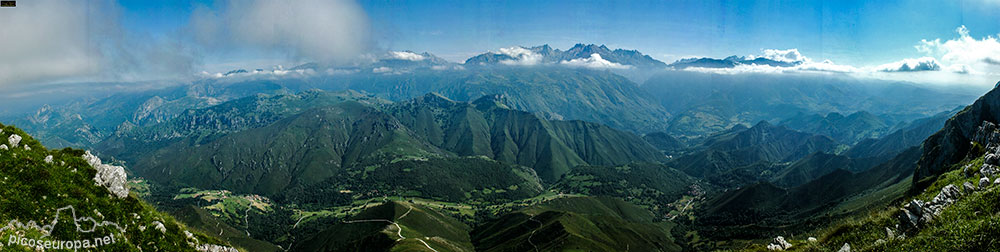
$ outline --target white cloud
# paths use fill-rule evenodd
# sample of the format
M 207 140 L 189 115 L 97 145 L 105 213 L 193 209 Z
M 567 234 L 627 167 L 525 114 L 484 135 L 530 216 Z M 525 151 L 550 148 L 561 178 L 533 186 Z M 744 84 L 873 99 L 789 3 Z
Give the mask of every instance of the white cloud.
M 783 50 L 777 49 L 763 49 L 763 55 L 756 57 L 760 57 L 776 61 L 789 62 L 807 62 L 811 60 L 803 55 L 795 48 Z M 756 58 L 752 54 L 749 58 Z
M 632 67 L 628 65 L 624 65 L 603 59 L 601 55 L 596 53 L 592 53 L 589 58 L 581 58 L 573 59 L 566 61 L 559 62 L 564 65 L 579 67 L 593 68 L 602 69 L 627 69 Z
M 937 71 L 942 68 L 935 58 L 931 57 L 923 57 L 915 59 L 904 59 L 899 61 L 876 66 L 873 70 L 884 72 L 906 72 L 929 71 Z
M 940 38 L 932 40 L 921 40 L 915 47 L 918 51 L 939 59 L 944 63 L 948 65 L 964 65 L 966 68 L 975 72 L 992 73 L 1000 73 L 1000 42 L 996 36 L 987 36 L 980 39 L 973 38 L 969 33 L 969 31 L 964 25 L 957 28 L 958 38 L 951 39 L 943 41 Z
M 459 65 L 450 65 L 452 66 L 446 65 L 435 65 L 430 67 L 432 68 L 430 69 L 435 70 L 441 71 L 446 70 L 465 70 L 465 68 L 463 66 Z
M 323 72 L 327 73 L 325 74 L 332 75 L 343 75 L 352 74 L 360 72 L 360 70 L 354 69 L 339 69 L 329 68 Z
M 378 68 L 373 68 L 372 71 L 374 73 L 389 73 L 393 72 L 393 69 L 389 67 L 376 67 Z
M 115 24 L 108 22 L 93 22 L 84 10 L 89 9 L 86 2 L 78 1 L 68 2 L 46 1 L 25 1 L 18 8 L 0 9 L 0 22 L 4 27 L 0 32 L 0 59 L 0 85 L 29 81 L 41 81 L 79 75 L 95 74 L 99 69 L 98 63 L 104 60 L 97 47 L 92 47 L 91 38 L 87 32 L 90 26 L 111 27 Z
M 515 58 L 512 60 L 503 60 L 499 62 L 506 65 L 522 65 L 526 66 L 535 65 L 541 63 L 543 56 L 532 51 L 528 49 L 518 46 L 514 46 L 516 47 L 502 48 L 499 49 L 499 53 Z
M 276 65 L 270 70 L 257 69 L 253 70 L 236 70 L 225 73 L 210 73 L 206 71 L 201 71 L 198 75 L 202 77 L 215 78 L 221 78 L 238 79 L 245 78 L 268 77 L 292 76 L 299 77 L 317 75 L 316 71 L 312 69 L 296 69 L 292 70 L 286 69 L 281 65 Z M 328 69 L 324 72 L 331 75 L 349 72 L 345 70 L 340 70 Z
M 782 73 L 795 71 L 790 68 L 770 66 L 768 65 L 761 65 L 751 64 L 749 65 L 737 65 L 731 68 L 716 68 L 694 67 L 685 68 L 684 71 L 691 71 L 708 73 L 725 74 L 733 74 L 756 73 Z
M 754 64 L 741 64 L 731 68 L 706 68 L 700 67 L 686 68 L 685 70 L 709 73 L 730 74 L 753 73 L 802 73 L 806 72 L 813 73 L 859 73 L 861 70 L 855 67 L 847 65 L 838 65 L 829 60 L 825 60 L 822 62 L 806 62 L 798 65 L 786 67 Z
M 421 61 L 427 59 L 424 56 L 416 53 L 405 51 L 390 51 L 389 54 L 391 58 L 402 60 L 415 61 Z
M 190 28 L 198 41 L 212 50 L 237 51 L 248 50 L 275 51 L 284 52 L 290 56 L 320 61 L 345 61 L 354 60 L 368 49 L 370 42 L 368 18 L 363 10 L 357 3 L 347 0 L 324 1 L 318 0 L 286 1 L 251 0 L 242 1 L 230 0 L 221 13 L 205 8 L 199 8 L 191 15 Z
M 0 33 L 0 87 L 18 85 L 32 85 L 56 82 L 85 81 L 144 80 L 155 78 L 172 77 L 179 73 L 191 74 L 195 60 L 182 44 L 162 39 L 151 38 L 146 34 L 139 34 L 123 29 L 119 23 L 120 8 L 112 1 L 22 1 L 17 8 L 0 8 L 0 22 L 3 26 Z
M 850 73 L 859 71 L 857 68 L 849 65 L 840 65 L 836 64 L 829 60 L 825 60 L 822 62 L 817 63 L 815 62 L 807 62 L 800 65 L 793 67 L 796 69 L 802 71 L 816 71 L 823 72 L 846 73 Z

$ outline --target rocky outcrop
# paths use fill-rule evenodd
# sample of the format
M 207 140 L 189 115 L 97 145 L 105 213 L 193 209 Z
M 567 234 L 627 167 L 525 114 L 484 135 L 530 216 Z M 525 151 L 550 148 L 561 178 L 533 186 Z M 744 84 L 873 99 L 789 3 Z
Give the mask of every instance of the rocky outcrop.
M 18 147 L 20 142 L 22 139 L 22 137 L 16 134 L 13 134 L 8 137 L 8 142 L 12 148 L 14 147 Z
M 961 189 L 955 185 L 947 185 L 929 202 L 925 202 L 915 199 L 903 206 L 897 217 L 899 223 L 897 227 L 899 232 L 903 234 L 915 232 L 942 213 L 944 209 L 957 201 L 962 197 L 980 190 L 984 190 L 995 184 L 1000 184 L 1000 128 L 995 124 L 984 120 L 971 137 L 973 143 L 983 147 L 983 162 L 978 171 L 979 178 L 976 184 L 966 181 L 961 184 Z M 970 178 L 976 176 L 975 168 L 971 163 L 963 167 L 963 175 Z M 892 229 L 886 228 L 890 240 L 896 238 Z
M 783 236 L 778 236 L 766 247 L 770 250 L 775 251 L 781 251 L 786 250 L 792 247 L 792 244 L 788 243 Z
M 973 142 L 982 143 L 991 142 L 995 143 L 1000 142 L 1000 134 L 996 131 L 997 125 L 988 122 L 997 122 L 1000 117 L 1000 89 L 995 88 L 981 97 L 971 105 L 967 107 L 948 120 L 942 129 L 928 138 L 923 143 L 923 152 L 914 173 L 914 183 L 919 186 L 927 186 L 929 181 L 925 178 L 936 176 L 944 172 L 952 165 L 960 162 L 974 146 Z M 988 151 L 992 154 L 997 151 Z
M 107 188 L 111 193 L 119 198 L 124 198 L 128 196 L 129 191 L 126 183 L 127 177 L 124 168 L 125 167 L 105 164 L 96 156 L 87 151 L 82 157 L 93 167 L 98 171 L 94 178 L 96 184 Z
M 984 164 L 980 169 L 980 175 L 984 177 L 993 177 L 999 174 L 1000 174 L 1000 169 L 998 169 L 996 164 Z M 992 152 L 991 155 L 993 154 Z
M 926 202 L 916 199 L 904 205 L 897 217 L 899 221 L 898 226 L 900 233 L 907 233 L 915 231 L 921 228 L 929 222 L 935 217 L 941 214 L 944 209 L 958 200 L 963 194 L 955 185 L 947 185 L 930 202 Z M 888 235 L 891 239 L 897 238 L 894 231 L 886 227 Z
M 153 221 L 151 224 L 154 228 L 162 233 L 166 233 L 167 232 L 166 228 L 162 222 L 158 221 Z

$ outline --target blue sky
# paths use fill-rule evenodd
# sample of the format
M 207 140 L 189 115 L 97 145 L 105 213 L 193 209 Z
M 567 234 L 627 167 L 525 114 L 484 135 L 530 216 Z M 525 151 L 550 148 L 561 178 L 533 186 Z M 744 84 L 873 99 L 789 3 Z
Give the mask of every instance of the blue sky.
M 244 0 L 222 1 L 200 0 L 151 1 L 137 0 L 101 0 L 79 1 L 40 0 L 19 2 L 17 8 L 0 9 L 0 23 L 21 29 L 0 29 L 0 37 L 17 39 L 0 40 L 0 58 L 18 59 L 0 62 L 0 84 L 65 79 L 139 79 L 151 76 L 181 76 L 202 71 L 225 71 L 236 68 L 264 68 L 278 64 L 291 65 L 311 61 L 345 62 L 354 57 L 394 50 L 426 51 L 458 63 L 480 53 L 506 47 L 548 44 L 563 50 L 577 43 L 605 44 L 612 48 L 636 49 L 668 64 L 682 57 L 698 56 L 761 55 L 765 49 L 794 49 L 817 63 L 830 59 L 835 67 L 856 72 L 879 72 L 877 66 L 930 62 L 951 73 L 981 73 L 985 79 L 1000 79 L 1000 0 L 916 1 L 717 1 L 705 0 L 683 1 L 521 1 L 406 1 L 388 0 L 336 1 L 310 0 Z
M 707 56 L 720 57 L 760 53 L 761 49 L 778 49 L 797 48 L 804 54 L 816 59 L 829 59 L 842 64 L 875 64 L 922 55 L 912 47 L 922 39 L 955 38 L 955 28 L 965 24 L 974 38 L 997 34 L 1000 28 L 1000 3 L 982 0 L 968 1 L 707 1 L 526 1 L 410 1 L 376 0 L 359 2 L 370 21 L 372 34 L 378 47 L 393 50 L 427 51 L 456 62 L 487 50 L 518 45 L 529 46 L 547 44 L 564 49 L 576 43 L 606 44 L 610 47 L 637 49 L 656 58 L 669 62 L 683 56 Z M 198 7 L 225 8 L 210 1 L 155 1 L 121 0 L 123 24 L 130 29 L 168 37 L 187 24 L 191 12 Z
M 873 64 L 921 55 L 913 47 L 920 39 L 950 38 L 956 36 L 954 29 L 965 24 L 976 38 L 997 33 L 1000 29 L 1000 4 L 980 1 L 713 1 L 542 1 L 388 1 L 366 1 L 362 4 L 371 17 L 375 34 L 386 47 L 397 50 L 429 51 L 452 60 L 458 60 L 488 49 L 518 45 L 530 46 L 546 43 L 558 48 L 567 48 L 578 42 L 637 49 L 661 60 L 671 60 L 678 56 L 696 55 L 721 57 L 757 53 L 766 48 L 796 48 L 813 58 L 828 59 L 847 64 Z

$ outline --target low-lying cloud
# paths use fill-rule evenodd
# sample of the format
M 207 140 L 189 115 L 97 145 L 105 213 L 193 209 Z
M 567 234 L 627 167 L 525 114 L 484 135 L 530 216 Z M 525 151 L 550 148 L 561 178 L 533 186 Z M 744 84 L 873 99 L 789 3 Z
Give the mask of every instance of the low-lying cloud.
M 756 57 L 760 57 L 776 61 L 789 62 L 807 62 L 811 60 L 803 55 L 795 48 L 782 50 L 778 49 L 767 49 L 763 50 L 763 55 Z M 750 58 L 755 58 L 751 54 Z
M 931 57 L 922 57 L 915 59 L 905 59 L 895 62 L 885 64 L 875 67 L 875 71 L 886 72 L 906 72 L 929 71 L 938 71 L 942 68 L 935 58 Z
M 413 52 L 405 51 L 390 51 L 389 54 L 390 58 L 402 60 L 415 61 L 421 61 L 427 59 L 424 56 Z
M 599 69 L 628 69 L 632 67 L 628 65 L 623 65 L 615 62 L 611 62 L 602 58 L 601 54 L 593 53 L 587 58 L 581 58 L 573 59 L 566 61 L 559 62 L 564 65 L 576 67 L 581 67 Z
M 500 63 L 507 65 L 518 65 L 527 66 L 536 65 L 542 62 L 543 56 L 528 49 L 520 46 L 513 47 L 505 48 L 500 48 L 499 53 L 510 57 L 514 59 L 501 60 Z

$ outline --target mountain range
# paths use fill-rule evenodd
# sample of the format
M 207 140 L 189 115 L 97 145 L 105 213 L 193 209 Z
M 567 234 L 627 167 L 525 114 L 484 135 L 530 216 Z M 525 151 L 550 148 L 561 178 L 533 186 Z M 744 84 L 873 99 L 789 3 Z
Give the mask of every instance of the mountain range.
M 989 247 L 997 210 L 988 200 L 999 198 L 994 184 L 997 146 L 997 90 L 964 107 L 975 98 L 964 90 L 832 75 L 715 74 L 683 70 L 744 65 L 794 66 L 804 62 L 748 57 L 685 59 L 668 65 L 635 51 L 580 44 L 564 51 L 545 46 L 507 48 L 473 57 L 459 65 L 429 54 L 406 51 L 387 52 L 350 67 L 311 63 L 289 68 L 240 70 L 156 89 L 123 92 L 71 101 L 4 119 L 25 129 L 3 126 L 0 150 L 5 200 L 0 202 L 0 219 L 46 219 L 67 203 L 112 222 L 130 224 L 115 237 L 127 241 L 112 248 L 126 250 L 190 250 L 202 245 L 223 249 L 318 251 L 532 251 L 570 250 L 609 251 L 760 250 L 777 235 L 803 250 L 834 250 L 847 243 L 860 250 L 893 250 L 891 246 L 938 251 L 969 247 L 928 244 L 931 237 Z M 638 83 L 624 72 L 646 71 L 655 75 Z M 942 221 L 927 221 L 922 213 L 941 214 Z M 89 148 L 51 150 L 43 146 Z M 59 239 L 77 237 L 61 232 Z
M 273 195 L 291 186 L 307 186 L 335 177 L 370 173 L 388 165 L 410 163 L 414 165 L 444 158 L 446 163 L 458 156 L 479 156 L 504 163 L 531 167 L 527 171 L 514 167 L 497 169 L 512 169 L 504 183 L 525 179 L 520 189 L 539 188 L 537 179 L 552 183 L 576 165 L 617 165 L 632 162 L 656 162 L 664 160 L 663 155 L 639 136 L 600 125 L 579 121 L 548 121 L 533 114 L 509 109 L 502 96 L 486 96 L 471 103 L 453 101 L 438 94 L 429 94 L 421 98 L 395 104 L 369 102 L 367 97 L 358 97 L 349 92 L 341 94 L 309 93 L 288 96 L 243 98 L 197 111 L 190 111 L 153 129 L 154 133 L 136 133 L 140 138 L 126 135 L 108 140 L 98 150 L 124 159 L 137 173 L 164 181 L 185 181 L 186 185 L 207 188 L 221 187 L 237 191 Z M 193 125 L 213 126 L 207 129 L 189 127 Z M 152 148 L 128 148 L 134 144 Z M 200 135 L 207 130 L 213 134 Z M 391 184 L 399 181 L 380 181 Z M 302 111 L 294 114 L 287 110 Z
M 601 60 L 620 65 L 646 69 L 664 69 L 666 64 L 651 57 L 634 50 L 616 49 L 612 50 L 604 45 L 586 44 L 578 43 L 569 49 L 562 51 L 558 49 L 554 49 L 548 45 L 529 47 L 515 47 L 502 49 L 498 52 L 490 52 L 477 55 L 466 60 L 463 65 L 472 67 L 479 66 L 502 65 L 533 64 L 555 64 L 566 63 L 576 60 L 586 59 Z

